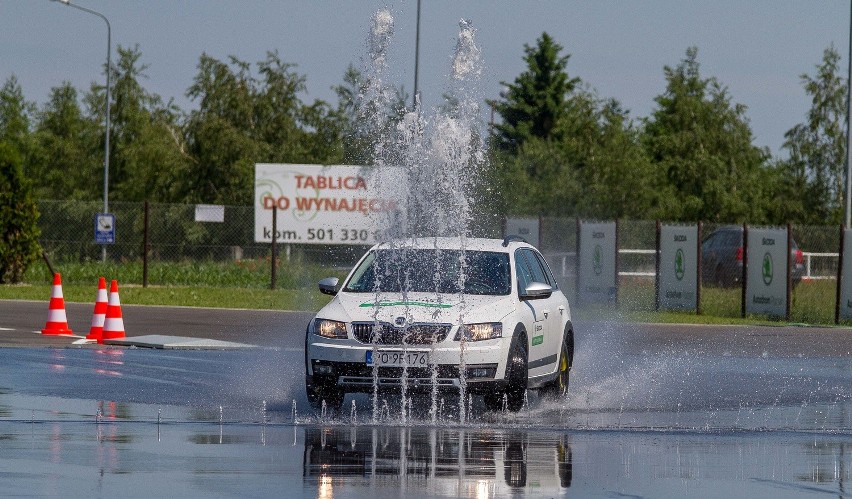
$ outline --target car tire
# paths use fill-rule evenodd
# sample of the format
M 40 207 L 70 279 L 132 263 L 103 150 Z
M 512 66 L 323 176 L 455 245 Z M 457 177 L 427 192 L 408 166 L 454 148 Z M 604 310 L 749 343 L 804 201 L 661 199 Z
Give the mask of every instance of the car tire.
M 308 402 L 314 411 L 321 411 L 323 401 L 325 401 L 327 410 L 335 412 L 339 411 L 344 399 L 345 393 L 338 388 L 322 384 L 306 384 L 306 390 Z
M 567 392 L 569 384 L 570 373 L 573 363 L 573 333 L 570 329 L 566 328 L 558 359 L 558 366 L 556 378 L 542 388 L 541 393 L 545 398 L 556 400 L 562 398 Z
M 528 360 L 527 341 L 524 334 L 516 334 L 510 347 L 507 364 L 506 380 L 507 384 L 505 391 L 508 411 L 518 412 L 523 406 L 528 383 Z

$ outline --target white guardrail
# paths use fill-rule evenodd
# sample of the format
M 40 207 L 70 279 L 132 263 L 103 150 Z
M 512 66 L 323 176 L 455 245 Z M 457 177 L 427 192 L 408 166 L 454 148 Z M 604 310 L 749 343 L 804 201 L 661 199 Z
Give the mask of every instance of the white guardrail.
M 824 258 L 839 259 L 839 253 L 802 252 L 805 265 L 805 272 L 803 276 L 803 280 L 836 279 L 836 273 L 818 275 L 812 273 L 812 261 L 815 259 Z M 575 268 L 573 264 L 569 265 L 568 260 L 576 257 L 576 252 L 557 252 L 551 253 L 547 252 L 545 256 L 550 260 L 554 258 L 559 260 L 561 264 L 561 277 L 573 276 Z M 656 251 L 652 249 L 618 249 L 619 255 L 632 254 L 638 254 L 654 256 Z M 640 271 L 620 271 L 618 276 L 633 277 L 654 277 L 656 272 Z

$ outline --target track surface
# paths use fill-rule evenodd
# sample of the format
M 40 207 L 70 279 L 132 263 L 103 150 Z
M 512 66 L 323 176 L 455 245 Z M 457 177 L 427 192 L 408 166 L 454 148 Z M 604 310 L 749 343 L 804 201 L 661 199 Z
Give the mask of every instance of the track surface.
M 736 355 L 770 355 L 774 357 L 852 357 L 852 329 L 835 327 L 761 326 L 716 326 L 673 324 L 620 324 L 616 340 L 622 342 L 625 350 L 634 353 L 645 351 L 664 352 L 670 350 L 689 353 Z M 300 348 L 304 343 L 304 330 L 314 313 L 309 312 L 122 305 L 123 317 L 127 336 L 162 335 L 202 338 L 284 348 Z M 80 338 L 47 336 L 34 333 L 43 327 L 47 316 L 47 302 L 0 300 L 0 346 L 67 346 Z M 93 308 L 91 304 L 66 303 L 67 320 L 75 335 L 84 336 L 88 333 Z M 579 322 L 574 325 L 578 336 L 594 338 L 602 323 Z

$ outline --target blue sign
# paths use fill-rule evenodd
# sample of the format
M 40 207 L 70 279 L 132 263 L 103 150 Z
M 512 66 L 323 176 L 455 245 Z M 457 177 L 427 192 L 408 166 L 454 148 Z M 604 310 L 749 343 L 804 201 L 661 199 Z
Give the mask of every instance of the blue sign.
M 108 213 L 99 213 L 95 215 L 95 244 L 115 244 L 115 215 Z

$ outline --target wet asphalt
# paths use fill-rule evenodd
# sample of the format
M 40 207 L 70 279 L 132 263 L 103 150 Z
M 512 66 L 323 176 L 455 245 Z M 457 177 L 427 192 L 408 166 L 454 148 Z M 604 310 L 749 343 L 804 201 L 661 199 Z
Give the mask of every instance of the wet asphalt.
M 47 313 L 46 302 L 0 301 L 0 348 L 0 365 L 0 491 L 5 496 L 50 496 L 315 497 L 502 497 L 506 496 L 653 497 L 792 497 L 847 496 L 852 459 L 852 330 L 845 328 L 755 326 L 686 326 L 587 321 L 575 324 L 577 353 L 568 396 L 558 401 L 542 400 L 534 392 L 520 413 L 488 413 L 477 400 L 464 401 L 472 408 L 468 419 L 460 422 L 459 401 L 447 396 L 433 415 L 428 398 L 415 400 L 410 413 L 391 395 L 383 395 L 375 411 L 368 396 L 347 396 L 340 411 L 310 411 L 303 390 L 303 340 L 310 313 L 122 306 L 127 336 L 158 334 L 250 343 L 263 347 L 249 350 L 160 350 L 73 344 L 78 339 L 40 335 Z M 70 326 L 84 336 L 91 318 L 91 305 L 66 304 Z

